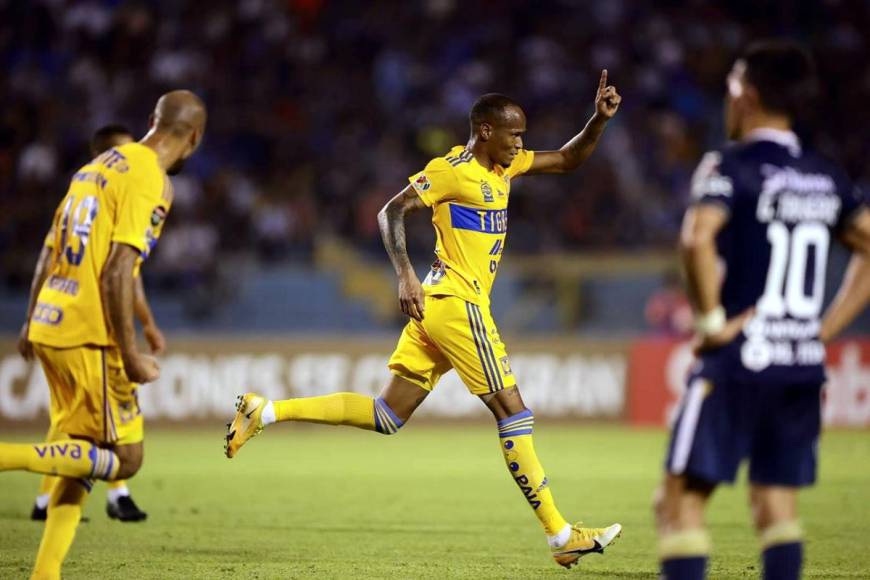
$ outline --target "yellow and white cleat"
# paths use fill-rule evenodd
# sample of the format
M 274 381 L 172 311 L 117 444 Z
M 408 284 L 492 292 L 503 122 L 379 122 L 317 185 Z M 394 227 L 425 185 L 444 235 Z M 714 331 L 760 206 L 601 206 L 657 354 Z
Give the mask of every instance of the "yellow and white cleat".
M 616 523 L 606 528 L 581 528 L 578 524 L 572 525 L 571 534 L 566 544 L 560 547 L 551 548 L 553 557 L 558 564 L 566 568 L 570 568 L 584 556 L 591 553 L 603 553 L 605 547 L 614 542 L 621 534 L 622 528 L 620 524 Z
M 237 397 L 236 408 L 237 412 L 232 422 L 227 424 L 227 432 L 225 440 L 225 453 L 228 458 L 234 457 L 246 442 L 260 433 L 263 429 L 262 416 L 263 410 L 269 400 L 254 393 L 246 393 Z

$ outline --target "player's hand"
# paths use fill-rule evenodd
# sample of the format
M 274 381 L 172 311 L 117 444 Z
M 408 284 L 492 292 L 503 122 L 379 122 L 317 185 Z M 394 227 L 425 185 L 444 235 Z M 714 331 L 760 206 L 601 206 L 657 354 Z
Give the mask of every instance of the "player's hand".
M 153 382 L 159 378 L 160 372 L 160 367 L 157 359 L 150 355 L 135 353 L 125 357 L 123 362 L 125 371 L 130 381 L 135 383 L 142 384 Z
M 411 272 L 399 277 L 399 299 L 402 312 L 415 320 L 422 321 L 424 316 L 424 294 L 422 286 L 415 273 Z
M 30 361 L 33 359 L 33 343 L 28 339 L 29 329 L 29 322 L 25 322 L 21 327 L 17 343 L 17 349 L 19 353 L 25 360 Z
M 608 70 L 602 70 L 595 101 L 596 113 L 607 119 L 612 118 L 616 113 L 619 107 L 621 101 L 621 97 L 617 92 L 615 87 L 611 85 L 607 85 Z
M 166 340 L 164 335 L 160 329 L 154 324 L 143 327 L 143 334 L 153 355 L 160 355 L 164 353 L 166 349 Z
M 693 351 L 697 355 L 725 346 L 735 339 L 755 313 L 754 307 L 746 310 L 742 313 L 726 321 L 725 325 L 720 332 L 710 335 L 696 335 L 693 341 Z

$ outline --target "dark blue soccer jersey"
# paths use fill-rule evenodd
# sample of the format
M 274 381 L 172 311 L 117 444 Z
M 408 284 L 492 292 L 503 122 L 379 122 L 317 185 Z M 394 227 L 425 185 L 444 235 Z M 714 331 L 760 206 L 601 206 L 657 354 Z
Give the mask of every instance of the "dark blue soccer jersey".
M 692 191 L 694 203 L 718 203 L 729 211 L 729 219 L 717 239 L 718 252 L 724 264 L 724 279 L 721 291 L 721 300 L 729 318 L 755 306 L 756 314 L 739 338 L 725 350 L 747 374 L 779 382 L 823 382 L 825 350 L 818 338 L 825 286 L 825 275 L 831 239 L 855 216 L 863 201 L 842 170 L 817 155 L 802 150 L 796 136 L 790 132 L 765 129 L 754 132 L 749 139 L 721 151 L 708 153 L 701 162 L 693 178 Z

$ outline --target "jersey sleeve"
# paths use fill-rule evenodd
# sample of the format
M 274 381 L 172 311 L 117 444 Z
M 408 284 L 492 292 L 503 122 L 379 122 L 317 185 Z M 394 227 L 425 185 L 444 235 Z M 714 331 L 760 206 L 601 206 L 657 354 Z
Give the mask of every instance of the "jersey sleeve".
M 153 227 L 159 223 L 166 214 L 167 208 L 162 196 L 163 183 L 153 176 L 145 175 L 138 175 L 132 172 L 118 176 L 122 180 L 115 192 L 118 197 L 114 222 L 114 230 L 110 241 L 127 244 L 135 248 L 144 256 L 148 255 L 156 242 L 156 238 L 153 234 Z
M 445 158 L 436 158 L 429 162 L 423 170 L 409 177 L 409 182 L 425 205 L 430 207 L 436 204 L 449 200 L 458 193 L 458 182 L 453 168 Z
M 531 167 L 534 160 L 535 152 L 523 149 L 519 151 L 519 152 L 508 167 L 506 168 L 506 172 L 511 178 L 519 176 L 527 172 Z
M 730 211 L 734 205 L 735 190 L 733 178 L 729 173 L 721 152 L 713 151 L 705 154 L 694 173 L 691 182 L 691 200 L 692 204 L 703 203 L 715 203 L 721 205 Z

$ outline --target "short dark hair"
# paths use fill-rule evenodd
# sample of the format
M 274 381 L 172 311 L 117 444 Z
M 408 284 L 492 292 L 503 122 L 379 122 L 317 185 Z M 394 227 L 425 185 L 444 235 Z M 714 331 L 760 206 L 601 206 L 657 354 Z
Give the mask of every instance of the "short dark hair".
M 111 147 L 111 142 L 113 138 L 122 135 L 132 136 L 131 131 L 125 126 L 118 124 L 108 124 L 96 130 L 92 136 L 89 144 L 91 154 L 95 156 L 105 151 Z
M 743 54 L 742 58 L 746 64 L 746 79 L 758 91 L 763 107 L 769 111 L 785 114 L 794 119 L 799 118 L 818 93 L 818 84 L 815 64 L 811 55 L 804 47 L 794 41 L 778 39 L 771 39 L 756 42 L 750 45 Z
M 499 93 L 489 93 L 481 96 L 476 100 L 472 107 L 469 115 L 469 119 L 472 129 L 485 122 L 491 124 L 503 117 L 506 109 L 510 107 L 515 107 L 520 108 L 518 103 L 509 97 Z

